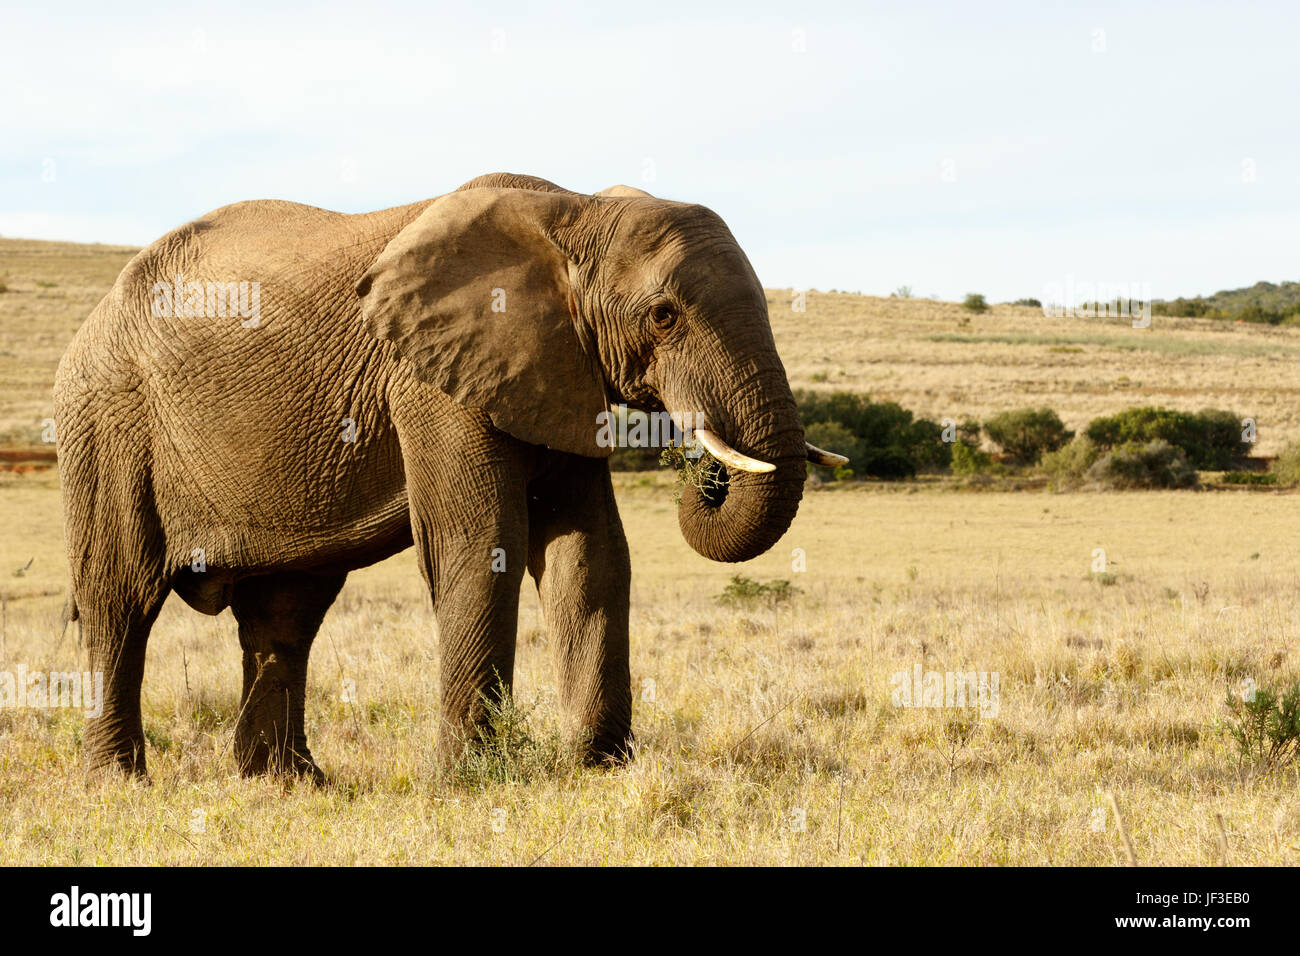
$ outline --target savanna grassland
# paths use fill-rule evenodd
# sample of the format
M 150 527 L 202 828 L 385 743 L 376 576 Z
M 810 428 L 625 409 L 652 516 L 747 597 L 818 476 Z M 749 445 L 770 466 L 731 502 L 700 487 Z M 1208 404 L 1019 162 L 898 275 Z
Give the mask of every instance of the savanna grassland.
M 1245 764 L 1221 729 L 1228 690 L 1281 684 L 1300 673 L 1300 497 L 1270 490 L 1177 492 L 972 492 L 941 482 L 810 487 L 795 525 L 775 549 L 742 567 L 715 565 L 692 553 L 677 532 L 671 473 L 615 475 L 633 558 L 632 655 L 638 760 L 614 772 L 573 767 L 563 746 L 544 624 L 529 586 L 523 595 L 510 747 L 452 773 L 434 764 L 439 641 L 412 552 L 353 574 L 318 636 L 309 677 L 308 736 L 331 783 L 322 789 L 238 777 L 230 749 L 239 688 L 239 649 L 230 612 L 210 619 L 170 600 L 153 631 L 143 697 L 153 785 L 84 781 L 79 744 L 84 718 L 72 709 L 0 709 L 0 863 L 363 863 L 1113 864 L 1128 859 L 1111 795 L 1140 864 L 1300 864 L 1300 773 Z M 1156 318 L 1145 332 L 1118 320 L 1046 319 L 1039 311 L 1002 306 L 972 317 L 951 303 L 812 293 L 805 313 L 791 312 L 788 291 L 769 291 L 775 335 L 795 386 L 868 392 L 937 419 L 1049 404 L 1073 427 L 1132 404 L 1229 408 L 1258 418 L 1262 455 L 1300 437 L 1300 329 Z M 68 340 L 131 253 L 125 249 L 0 240 L 0 434 L 7 449 L 39 448 L 54 367 Z M 70 670 L 83 665 L 75 625 L 61 636 L 58 616 L 66 581 L 56 472 L 25 464 L 0 473 L 0 670 Z M 892 674 L 922 670 L 998 673 L 997 715 L 959 708 L 900 708 L 891 703 Z M 762 582 L 788 580 L 797 591 L 783 600 L 717 601 L 735 573 Z M 1095 549 L 1105 549 L 1107 572 L 1094 574 Z

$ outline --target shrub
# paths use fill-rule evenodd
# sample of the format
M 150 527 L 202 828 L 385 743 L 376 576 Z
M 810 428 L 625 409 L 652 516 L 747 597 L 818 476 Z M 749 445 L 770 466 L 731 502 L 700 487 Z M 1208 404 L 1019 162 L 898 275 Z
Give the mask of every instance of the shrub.
M 1042 303 L 1039 299 L 1033 298 L 1022 298 L 1010 303 L 1015 306 L 1038 308 L 1042 309 Z
M 907 433 L 909 455 L 918 470 L 941 470 L 948 467 L 951 459 L 951 449 L 948 443 L 943 441 L 943 426 L 927 419 L 916 419 Z M 961 435 L 962 427 L 958 426 L 958 434 Z
M 968 418 L 955 425 L 955 435 L 956 441 L 974 447 L 979 447 L 982 427 L 978 419 Z
M 1241 439 L 1240 417 L 1226 410 L 1208 409 L 1194 414 L 1150 406 L 1130 408 L 1112 416 L 1095 419 L 1087 428 L 1087 436 L 1105 450 L 1133 442 L 1146 443 L 1159 439 L 1183 450 L 1194 467 L 1210 470 L 1228 470 L 1239 460 L 1249 454 L 1250 446 Z
M 1271 473 L 1275 476 L 1277 485 L 1284 487 L 1295 487 L 1300 484 L 1300 442 L 1294 442 L 1285 448 L 1272 464 Z
M 608 458 L 610 470 L 617 471 L 648 471 L 659 467 L 661 448 L 636 448 L 616 447 Z
M 499 679 L 495 696 L 480 694 L 481 705 L 485 719 L 483 725 L 475 729 L 464 752 L 449 769 L 455 782 L 472 791 L 479 791 L 504 784 L 520 784 L 572 774 L 576 769 L 575 752 L 557 727 L 548 727 L 537 733 L 529 726 L 537 703 L 525 707 L 518 703 Z
M 968 311 L 979 313 L 987 312 L 989 308 L 984 295 L 976 293 L 968 293 L 961 306 Z
M 993 464 L 990 455 L 977 447 L 963 442 L 957 442 L 952 444 L 951 455 L 951 469 L 954 475 L 965 477 L 985 474 L 992 470 Z
M 717 599 L 720 604 L 735 606 L 751 606 L 757 604 L 773 605 L 787 601 L 800 592 L 788 580 L 780 579 L 766 583 L 762 583 L 736 574 Z
M 1117 489 L 1168 488 L 1189 488 L 1197 485 L 1197 474 L 1182 450 L 1160 438 L 1146 443 L 1134 442 L 1125 443 L 1099 458 L 1088 470 L 1087 477 L 1102 486 Z
M 1089 469 L 1098 459 L 1100 452 L 1094 442 L 1085 435 L 1079 435 L 1071 442 L 1058 450 L 1046 453 L 1040 461 L 1040 466 L 1049 477 L 1051 486 L 1060 489 L 1072 487 L 1082 482 Z
M 1236 485 L 1265 486 L 1277 484 L 1276 475 L 1266 473 L 1231 471 L 1223 473 L 1221 480 L 1224 484 Z
M 1251 449 L 1250 443 L 1242 441 L 1242 416 L 1224 409 L 1203 409 L 1193 416 L 1196 435 L 1193 447 L 1183 446 L 1193 464 L 1197 467 L 1209 470 L 1220 470 L 1232 468 L 1240 459 L 1249 456 Z
M 876 403 L 862 395 L 841 391 L 827 394 L 801 391 L 795 395 L 806 433 L 813 444 L 849 455 L 854 474 L 890 480 L 913 477 L 921 468 L 937 469 L 947 466 L 949 447 L 941 440 L 942 428 L 937 423 L 914 419 L 911 412 L 892 402 Z M 852 442 L 846 452 L 840 438 L 852 436 Z M 839 425 L 844 431 L 829 431 L 821 426 Z
M 1257 688 L 1249 700 L 1228 692 L 1226 703 L 1232 719 L 1223 727 L 1237 744 L 1239 759 L 1248 761 L 1265 770 L 1280 769 L 1294 760 L 1300 752 L 1300 682 L 1294 681 L 1284 690 Z
M 1052 409 L 1046 407 L 1003 412 L 985 422 L 984 429 L 989 438 L 1017 463 L 1030 465 L 1036 463 L 1044 453 L 1052 452 L 1062 447 L 1073 437 L 1073 433 L 1066 429 L 1058 416 Z

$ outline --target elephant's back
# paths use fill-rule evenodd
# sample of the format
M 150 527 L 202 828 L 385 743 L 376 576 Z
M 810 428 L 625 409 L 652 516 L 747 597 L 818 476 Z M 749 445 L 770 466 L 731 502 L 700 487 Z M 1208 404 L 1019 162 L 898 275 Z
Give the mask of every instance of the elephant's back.
M 129 419 L 138 446 L 146 446 L 159 507 L 170 536 L 201 535 L 213 527 L 244 529 L 219 549 L 240 560 L 257 560 L 263 547 L 283 551 L 290 535 L 305 538 L 289 550 L 311 551 L 343 527 L 387 522 L 389 510 L 400 515 L 404 493 L 399 449 L 385 407 L 392 346 L 369 336 L 360 320 L 354 284 L 386 244 L 419 209 L 353 216 L 291 203 L 265 201 L 222 207 L 164 236 L 130 261 L 109 295 L 83 324 L 60 369 L 60 385 L 70 417 Z M 264 537 L 251 536 L 247 528 L 264 528 Z M 381 498 L 382 519 L 372 512 Z
M 109 294 L 78 331 L 82 352 L 123 356 L 146 380 L 205 374 L 250 363 L 289 363 L 298 368 L 309 354 L 366 349 L 354 284 L 391 238 L 427 204 L 422 203 L 369 214 L 351 215 L 286 201 L 258 200 L 221 207 L 169 232 L 136 255 L 122 271 Z

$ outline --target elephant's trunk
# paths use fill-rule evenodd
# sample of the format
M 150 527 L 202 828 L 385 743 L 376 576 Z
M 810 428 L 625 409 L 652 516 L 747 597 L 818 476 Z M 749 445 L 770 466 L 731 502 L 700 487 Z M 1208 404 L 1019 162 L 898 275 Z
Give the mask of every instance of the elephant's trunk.
M 715 561 L 742 562 L 764 553 L 785 533 L 793 519 L 802 496 L 808 452 L 795 403 L 782 370 L 778 368 L 754 378 L 736 400 L 723 425 L 715 424 L 716 418 L 708 418 L 712 432 L 740 453 L 776 467 L 764 473 L 727 468 L 728 481 L 724 489 L 701 489 L 689 484 L 684 490 L 679 508 L 679 523 L 683 536 L 695 551 Z

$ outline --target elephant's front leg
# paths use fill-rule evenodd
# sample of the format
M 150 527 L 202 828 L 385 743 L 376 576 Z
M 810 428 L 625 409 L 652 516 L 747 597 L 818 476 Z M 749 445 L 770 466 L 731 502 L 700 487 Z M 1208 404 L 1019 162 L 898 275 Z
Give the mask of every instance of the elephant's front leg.
M 490 708 L 500 704 L 503 696 L 512 690 L 518 611 L 518 598 L 526 548 L 526 529 L 490 526 L 444 540 L 436 549 L 434 585 L 434 607 L 439 629 L 442 725 L 440 745 L 443 752 L 454 757 L 467 745 L 475 744 L 490 727 Z
M 439 744 L 444 756 L 455 759 L 467 745 L 474 745 L 488 729 L 491 710 L 512 687 L 519 591 L 527 556 L 526 484 L 521 464 L 507 456 L 484 462 L 454 461 L 443 455 L 437 457 L 437 470 L 408 464 L 408 490 L 411 502 L 413 535 L 425 577 L 431 589 L 439 635 L 442 721 Z
M 595 762 L 627 759 L 630 750 L 632 704 L 628 631 L 630 564 L 626 540 L 616 506 L 608 466 L 604 460 L 555 453 L 555 468 L 530 487 L 530 571 L 536 580 L 564 708 L 577 725 L 589 758 Z

